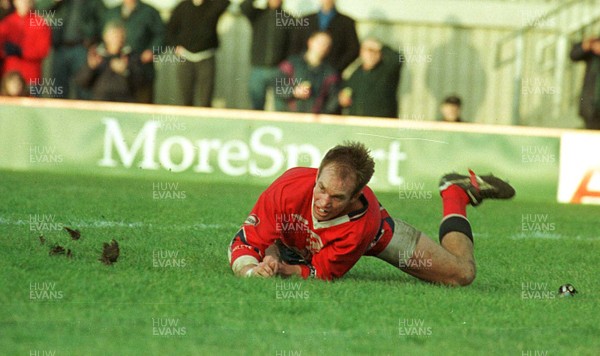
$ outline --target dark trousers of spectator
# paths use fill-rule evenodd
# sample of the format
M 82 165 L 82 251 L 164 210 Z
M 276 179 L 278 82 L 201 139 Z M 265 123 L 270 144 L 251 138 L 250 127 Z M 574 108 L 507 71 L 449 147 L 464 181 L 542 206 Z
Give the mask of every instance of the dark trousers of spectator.
M 140 82 L 134 84 L 133 95 L 135 102 L 139 103 L 150 104 L 154 103 L 154 91 L 155 71 L 153 62 L 152 62 L 142 64 L 141 69 L 141 78 Z
M 256 110 L 263 110 L 265 106 L 266 96 L 266 92 L 268 88 L 273 86 L 276 78 L 279 74 L 279 69 L 276 67 L 256 66 L 251 68 L 249 87 L 249 92 L 252 105 L 252 108 Z
M 153 82 L 148 82 L 139 86 L 135 89 L 133 95 L 136 103 L 141 103 L 149 104 L 153 103 L 153 96 L 154 86 Z
M 215 76 L 215 72 L 216 64 L 214 56 L 198 62 L 185 61 L 177 64 L 177 77 L 182 101 L 182 105 L 190 106 L 211 107 L 214 88 Z
M 70 95 L 71 88 L 74 87 L 75 97 L 77 99 L 90 99 L 91 95 L 88 91 L 78 87 L 71 81 L 87 61 L 87 49 L 82 45 L 75 45 L 73 46 L 65 46 L 55 47 L 53 52 L 52 67 L 52 73 L 56 88 L 61 90 L 56 90 L 55 98 L 68 98 Z

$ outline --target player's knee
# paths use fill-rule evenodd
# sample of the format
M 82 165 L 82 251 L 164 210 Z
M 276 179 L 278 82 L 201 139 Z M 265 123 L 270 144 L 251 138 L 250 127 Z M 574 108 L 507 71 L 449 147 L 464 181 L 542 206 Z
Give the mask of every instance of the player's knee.
M 470 264 L 465 264 L 465 266 L 461 268 L 455 276 L 453 285 L 457 286 L 467 286 L 471 284 L 474 280 L 476 276 L 475 266 L 469 263 Z

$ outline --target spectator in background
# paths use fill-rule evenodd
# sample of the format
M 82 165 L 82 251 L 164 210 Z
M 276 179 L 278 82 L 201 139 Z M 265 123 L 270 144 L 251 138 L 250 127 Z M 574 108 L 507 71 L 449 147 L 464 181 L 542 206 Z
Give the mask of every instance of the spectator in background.
M 12 71 L 5 74 L 2 78 L 0 85 L 0 96 L 23 97 L 29 96 L 27 85 L 24 79 L 20 73 L 16 71 Z
M 338 98 L 340 105 L 348 115 L 398 118 L 398 107 L 397 92 L 402 64 L 399 53 L 384 45 L 378 39 L 370 38 L 363 41 L 360 51 L 360 58 L 361 64 L 344 84 L 344 89 L 340 91 Z
M 52 46 L 53 50 L 52 65 L 52 75 L 56 82 L 56 86 L 63 89 L 55 98 L 68 98 L 71 90 L 71 81 L 86 62 L 88 48 L 100 41 L 101 37 L 104 13 L 106 9 L 102 0 L 54 0 L 50 9 L 53 13 L 53 17 L 61 22 L 57 25 L 52 27 Z M 89 99 L 89 93 L 85 93 L 79 88 L 75 88 L 74 93 L 76 99 Z
M 77 73 L 75 80 L 79 86 L 92 90 L 92 100 L 135 102 L 135 91 L 137 86 L 143 83 L 142 65 L 138 57 L 132 55 L 130 47 L 125 45 L 126 41 L 126 27 L 118 21 L 108 22 L 103 32 L 103 42 L 98 47 L 89 49 L 86 65 Z
M 316 32 L 308 38 L 307 51 L 302 55 L 295 55 L 281 63 L 279 67 L 281 72 L 275 80 L 276 109 L 280 111 L 335 114 L 339 107 L 337 101 L 340 80 L 337 70 L 324 60 L 330 48 L 332 40 L 330 35 L 326 32 Z
M 258 110 L 264 109 L 267 88 L 271 86 L 279 72 L 277 65 L 286 58 L 289 50 L 290 36 L 291 32 L 290 27 L 279 21 L 282 19 L 293 18 L 282 10 L 282 0 L 268 0 L 266 9 L 259 9 L 254 6 L 254 0 L 245 0 L 241 5 L 241 10 L 251 23 L 252 29 L 251 68 L 249 87 L 249 91 L 253 109 Z
M 354 20 L 349 17 L 338 12 L 335 5 L 335 0 L 320 0 L 321 6 L 319 12 L 307 16 L 299 23 L 306 24 L 306 26 L 296 28 L 293 34 L 291 53 L 294 54 L 300 53 L 305 50 L 308 37 L 316 31 L 328 31 L 332 38 L 332 45 L 327 59 L 332 66 L 340 73 L 358 57 L 360 46 L 356 32 Z
M 14 6 L 13 8 L 12 0 L 0 0 L 0 21 L 14 11 Z M 0 56 L 0 77 L 2 73 L 3 63 L 3 59 L 1 55 Z M 0 51 L 1 53 L 1 49 L 0 47 Z
M 41 77 L 41 67 L 43 59 L 48 55 L 50 49 L 51 35 L 51 31 L 43 18 L 35 14 L 33 10 L 33 0 L 14 0 L 15 11 L 0 21 L 0 57 L 4 59 L 2 74 L 12 71 L 17 71 L 22 75 L 28 85 L 36 85 L 39 81 Z
M 175 53 L 186 60 L 177 63 L 177 80 L 183 100 L 182 104 L 190 106 L 195 105 L 205 107 L 211 107 L 214 88 L 216 67 L 215 54 L 219 44 L 217 32 L 217 24 L 220 17 L 229 6 L 229 0 L 184 0 L 176 6 L 172 13 L 167 28 L 167 45 L 176 47 Z
M 153 60 L 154 58 L 153 51 L 159 50 L 163 46 L 164 38 L 164 25 L 160 16 L 157 10 L 149 5 L 137 0 L 123 0 L 122 5 L 109 9 L 106 14 L 105 24 L 111 21 L 120 20 L 125 24 L 127 41 L 126 45 L 130 47 L 134 56 L 139 56 L 143 65 L 143 83 L 136 88 L 135 95 L 136 101 L 143 103 L 153 103 L 153 97 L 155 72 Z
M 443 101 L 440 106 L 441 120 L 445 122 L 463 122 L 461 115 L 462 102 L 459 96 L 452 95 L 447 97 Z
M 14 11 L 14 7 L 11 0 L 0 0 L 0 20 L 12 13 Z
M 574 61 L 584 61 L 586 64 L 584 79 L 580 99 L 579 112 L 580 116 L 584 119 L 586 128 L 596 130 L 600 129 L 600 38 L 589 38 L 573 46 L 569 57 Z

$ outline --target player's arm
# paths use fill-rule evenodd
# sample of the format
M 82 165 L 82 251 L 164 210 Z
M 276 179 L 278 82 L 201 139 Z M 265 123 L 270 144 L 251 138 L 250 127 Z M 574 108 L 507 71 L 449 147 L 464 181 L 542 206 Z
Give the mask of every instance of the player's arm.
M 242 227 L 234 237 L 229 248 L 229 257 L 231 269 L 236 276 L 243 277 L 259 276 L 266 277 L 270 277 L 276 274 L 278 269 L 277 260 L 271 256 L 267 256 L 265 251 L 274 241 L 278 237 L 276 229 L 270 228 L 269 219 L 267 218 L 260 222 L 260 228 L 249 221 L 256 214 L 251 214 Z
M 276 228 L 275 217 L 277 213 L 276 197 L 279 193 L 277 189 L 268 188 L 258 199 L 250 214 L 238 232 L 234 237 L 229 248 L 229 259 L 232 270 L 236 276 L 255 276 L 270 277 L 276 274 L 278 269 L 277 260 L 268 256 L 266 252 L 271 245 L 280 237 L 280 231 Z

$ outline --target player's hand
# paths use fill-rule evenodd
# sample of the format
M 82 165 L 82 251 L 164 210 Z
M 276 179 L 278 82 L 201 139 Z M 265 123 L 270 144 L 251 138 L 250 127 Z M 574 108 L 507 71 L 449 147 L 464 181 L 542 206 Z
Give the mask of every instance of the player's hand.
M 302 275 L 302 271 L 300 266 L 298 265 L 291 265 L 284 262 L 279 262 L 278 274 L 282 277 L 300 276 Z
M 273 272 L 273 273 L 275 276 L 278 272 L 280 263 L 276 256 L 268 255 L 263 259 L 263 263 L 268 264 L 266 265 L 270 267 Z
M 253 268 L 253 271 L 252 276 L 262 277 L 265 278 L 269 278 L 275 276 L 275 274 L 272 263 L 267 262 L 263 261 L 264 262 L 260 262 L 257 266 Z

